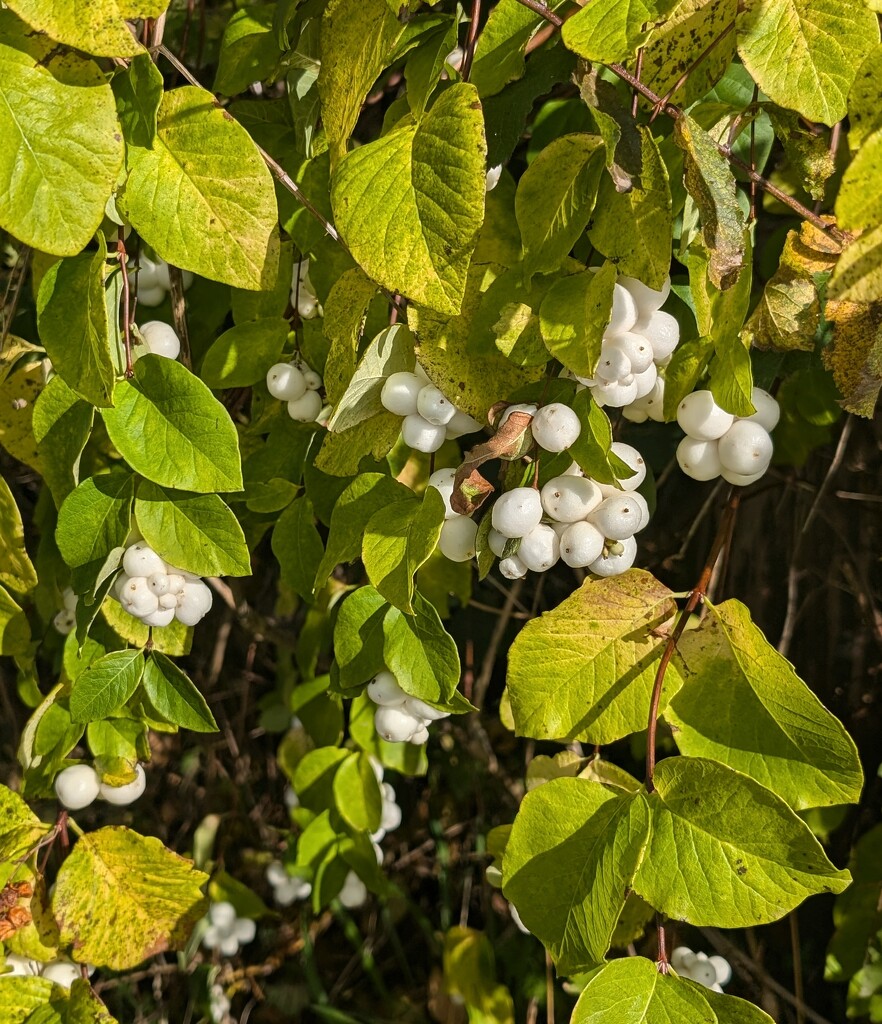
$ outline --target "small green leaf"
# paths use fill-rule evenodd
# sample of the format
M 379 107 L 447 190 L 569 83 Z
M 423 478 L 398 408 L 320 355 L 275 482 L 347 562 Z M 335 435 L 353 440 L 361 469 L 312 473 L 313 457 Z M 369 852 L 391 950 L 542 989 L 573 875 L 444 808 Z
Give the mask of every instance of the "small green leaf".
M 649 797 L 652 820 L 651 838 L 632 888 L 664 915 L 699 926 L 711 924 L 725 928 L 748 927 L 780 919 L 811 894 L 841 892 L 851 882 L 848 871 L 835 869 L 805 823 L 778 797 L 752 779 L 718 763 L 700 758 L 674 757 L 663 760 L 655 769 L 654 791 Z
M 146 148 L 152 147 L 157 131 L 157 116 L 164 89 L 162 74 L 148 53 L 140 53 L 130 61 L 127 69 L 115 74 L 111 82 L 116 100 L 117 108 L 124 135 L 129 143 Z
M 656 24 L 662 23 L 666 14 L 676 5 L 676 0 L 594 0 L 566 21 L 562 30 L 562 36 L 566 46 L 584 58 L 603 63 L 620 62 L 629 60 L 647 40 Z
M 323 378 L 328 401 L 335 406 L 344 394 L 355 371 L 358 352 L 370 304 L 377 292 L 376 284 L 368 278 L 361 269 L 356 267 L 346 271 L 335 282 L 324 305 L 323 333 L 330 342 Z
M 879 186 L 882 181 L 879 164 L 882 153 L 882 128 L 868 137 L 857 153 L 845 172 L 836 202 L 836 215 L 842 226 L 849 229 L 876 228 L 882 213 L 882 202 L 879 195 Z
M 90 435 L 94 417 L 94 407 L 76 396 L 60 376 L 53 376 L 41 391 L 34 406 L 32 426 L 43 477 L 51 492 L 56 505 L 59 509 L 63 501 L 79 482 L 80 457 Z
M 226 331 L 212 344 L 202 361 L 200 376 L 211 389 L 219 389 L 250 386 L 264 380 L 270 367 L 279 361 L 287 338 L 289 327 L 287 321 L 280 317 L 258 319 L 238 324 Z
M 139 486 L 135 502 L 135 517 L 144 539 L 172 565 L 200 576 L 247 576 L 251 574 L 250 556 L 243 532 L 235 515 L 217 494 L 198 494 L 164 488 L 144 480 Z
M 665 713 L 683 754 L 711 758 L 747 774 L 788 802 L 793 809 L 857 802 L 863 782 L 857 750 L 841 723 L 821 705 L 814 693 L 797 676 L 792 665 L 770 645 L 741 602 L 729 600 L 715 608 L 706 602 L 706 615 L 698 629 L 685 632 L 678 646 L 688 679 Z
M 216 732 L 218 728 L 205 698 L 192 681 L 167 656 L 153 650 L 147 658 L 141 682 L 145 692 L 152 706 L 169 722 L 195 732 Z
M 277 206 L 272 178 L 249 135 L 226 111 L 216 108 L 212 94 L 188 85 L 164 94 L 159 109 L 157 135 L 150 150 L 129 143 L 128 159 L 130 166 L 124 199 L 125 212 L 144 241 L 162 258 L 175 265 L 214 280 L 244 288 L 269 289 L 275 281 L 278 264 Z
M 272 76 L 282 56 L 273 30 L 274 6 L 253 6 L 249 5 L 235 11 L 227 22 L 222 40 L 213 91 L 228 96 L 233 96 L 246 90 L 251 83 L 264 80 Z
M 97 571 L 111 552 L 125 544 L 131 527 L 131 509 L 134 490 L 134 478 L 130 472 L 117 467 L 108 473 L 87 479 L 68 495 L 59 511 L 56 533 L 56 541 L 62 556 L 71 568 L 92 567 Z
M 548 947 L 560 972 L 568 974 L 594 966 L 604 958 L 649 837 L 649 813 L 643 793 L 617 793 L 600 784 L 579 779 L 560 778 L 549 781 L 523 798 L 503 858 L 503 892 L 515 905 L 526 927 Z
M 333 789 L 334 803 L 341 816 L 352 828 L 373 833 L 379 828 L 383 800 L 380 786 L 369 757 L 366 753 L 353 753 L 340 766 L 333 779 Z
M 23 655 L 27 651 L 31 637 L 30 627 L 26 616 L 20 606 L 4 588 L 0 585 L 0 656 L 12 656 Z
M 148 353 L 136 362 L 134 378 L 117 384 L 114 408 L 101 410 L 111 441 L 136 472 L 161 485 L 203 492 L 241 490 L 242 482 L 237 433 L 227 411 L 211 394 L 207 387 L 179 362 Z
M 591 215 L 604 165 L 605 148 L 601 137 L 582 133 L 576 133 L 555 138 L 531 163 L 519 181 L 515 201 L 516 214 L 524 246 L 524 272 L 528 280 L 534 273 L 551 272 L 558 269 L 585 228 Z
M 446 706 L 454 699 L 460 676 L 460 663 L 455 641 L 445 630 L 434 607 L 416 591 L 413 596 L 414 615 L 406 615 L 395 608 L 389 608 L 383 620 L 384 650 L 385 664 L 406 692 L 431 703 Z
M 283 581 L 294 589 L 297 594 L 306 599 L 311 599 L 317 571 L 324 554 L 324 546 L 315 524 L 312 503 L 308 497 L 302 496 L 291 502 L 279 518 L 273 530 L 272 539 L 272 551 L 279 563 Z
M 549 352 L 574 374 L 581 377 L 592 377 L 600 354 L 603 335 L 609 322 L 612 308 L 613 290 L 617 277 L 615 265 L 607 261 L 596 274 L 589 271 L 561 278 L 552 285 L 542 302 L 539 312 L 542 337 Z
M 446 90 L 418 123 L 395 128 L 388 134 L 345 155 L 333 176 L 332 203 L 340 232 L 365 272 L 385 287 L 440 312 L 457 314 L 462 304 L 470 257 L 475 247 L 484 212 L 486 148 L 480 104 L 473 86 L 459 83 Z
M 15 976 L 5 973 L 0 978 L 0 1024 L 45 1024 L 58 1024 L 60 1017 L 55 1014 L 47 1020 L 41 1016 L 42 1010 L 50 1006 L 49 1000 L 54 995 L 58 995 L 59 987 L 47 979 L 37 977 Z
M 615 484 L 617 480 L 617 471 L 623 475 L 628 475 L 628 471 L 616 456 L 611 453 L 612 429 L 607 413 L 591 398 L 590 390 L 586 389 L 577 393 L 570 404 L 578 416 L 581 424 L 581 430 L 578 440 L 567 450 L 586 475 L 601 483 Z
M 379 592 L 394 606 L 408 613 L 413 612 L 414 574 L 429 557 L 437 544 L 445 518 L 445 503 L 440 493 L 435 487 L 428 487 L 422 499 L 414 497 L 380 508 L 372 515 L 365 528 L 363 538 L 362 557 L 368 577 Z
M 412 371 L 414 364 L 414 337 L 406 325 L 396 324 L 383 330 L 371 341 L 354 372 L 350 376 L 344 392 L 337 402 L 335 410 L 328 424 L 328 430 L 340 433 L 357 426 L 366 420 L 385 411 L 380 398 L 385 379 L 394 372 Z
M 827 981 L 846 982 L 865 964 L 868 947 L 882 927 L 882 825 L 875 825 L 859 839 L 852 849 L 849 865 L 854 880 L 851 886 L 837 898 L 834 904 L 833 917 L 836 930 L 828 947 L 825 977 Z
M 19 593 L 27 593 L 37 584 L 37 574 L 25 548 L 24 529 L 20 513 L 12 493 L 5 479 L 0 476 L 0 582 Z
M 876 84 L 882 74 L 882 46 L 878 45 L 871 50 L 859 68 L 848 97 L 849 148 L 853 151 L 859 150 L 869 137 L 882 127 L 882 110 L 878 102 L 878 91 Z
M 135 693 L 144 670 L 143 652 L 139 650 L 124 650 L 107 654 L 95 661 L 73 681 L 70 697 L 70 710 L 73 721 L 83 723 L 92 722 L 110 715 L 119 710 Z
M 487 21 L 478 37 L 471 72 L 470 80 L 477 88 L 482 99 L 498 93 L 510 82 L 521 78 L 525 71 L 524 51 L 533 33 L 545 23 L 540 14 L 526 7 L 517 0 L 501 0 L 491 10 Z M 563 0 L 551 0 L 547 5 L 550 11 L 560 6 Z
M 337 746 L 328 746 L 311 750 L 305 754 L 297 764 L 292 777 L 292 785 L 303 806 L 316 813 L 320 813 L 334 805 L 334 777 L 344 761 L 352 756 L 350 752 Z
M 192 862 L 171 852 L 155 837 L 145 837 L 124 827 L 107 827 L 81 836 L 58 872 L 52 907 L 58 920 L 62 944 L 71 946 L 78 961 L 119 971 L 134 967 L 158 953 L 183 949 L 194 926 L 207 910 L 208 901 L 201 891 L 209 876 L 194 869 Z
M 341 690 L 347 690 L 364 685 L 386 667 L 384 656 L 384 623 L 389 604 L 373 587 L 365 586 L 359 588 L 345 598 L 340 606 L 334 630 L 334 651 L 337 669 L 337 681 Z
M 98 64 L 67 51 L 61 54 L 55 53 L 57 34 L 49 38 L 33 33 L 8 11 L 0 11 L 0 135 L 6 141 L 0 152 L 0 225 L 26 244 L 44 252 L 62 256 L 73 256 L 84 248 L 100 224 L 123 161 L 123 143 L 110 86 Z M 22 0 L 14 6 L 46 12 L 55 7 L 36 0 Z M 140 49 L 124 25 L 119 26 L 133 47 Z
M 655 675 L 665 639 L 654 632 L 668 622 L 676 611 L 672 593 L 645 571 L 632 570 L 616 578 L 587 579 L 578 590 L 556 608 L 525 624 L 509 651 L 508 687 L 516 734 L 544 739 L 575 740 L 606 744 L 644 728 Z M 660 705 L 665 706 L 683 683 L 676 661 L 667 670 Z

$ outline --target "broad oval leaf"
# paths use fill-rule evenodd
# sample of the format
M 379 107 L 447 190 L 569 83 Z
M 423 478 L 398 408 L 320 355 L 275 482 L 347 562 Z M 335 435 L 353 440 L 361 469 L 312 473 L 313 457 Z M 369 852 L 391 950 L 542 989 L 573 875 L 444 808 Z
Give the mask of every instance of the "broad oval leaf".
M 29 592 L 37 583 L 37 574 L 25 548 L 24 529 L 21 516 L 13 495 L 5 479 L 0 476 L 0 582 L 20 593 Z
M 340 766 L 333 778 L 333 791 L 334 803 L 342 818 L 354 829 L 370 832 L 374 832 L 379 828 L 383 799 L 379 783 L 369 757 L 366 753 L 352 753 Z
M 209 388 L 216 389 L 250 386 L 264 380 L 270 367 L 279 361 L 289 330 L 288 322 L 280 317 L 267 317 L 238 324 L 227 330 L 212 344 L 202 361 L 200 375 Z
M 59 376 L 54 376 L 40 392 L 33 410 L 32 428 L 40 461 L 42 475 L 53 496 L 56 506 L 60 508 L 63 501 L 79 482 L 80 457 L 90 435 L 94 417 L 94 407 L 76 395 Z
M 612 308 L 613 290 L 616 280 L 616 267 L 608 261 L 597 273 L 586 272 L 563 277 L 556 281 L 547 292 L 539 310 L 540 328 L 544 342 L 550 353 L 577 376 L 589 377 L 593 375 L 600 353 L 603 334 L 609 322 Z
M 124 544 L 131 527 L 131 508 L 134 490 L 134 476 L 123 469 L 117 468 L 108 473 L 88 478 L 67 496 L 59 511 L 55 536 L 61 555 L 72 569 L 95 563 L 96 572 L 110 552 Z
M 152 706 L 166 721 L 195 732 L 215 732 L 218 727 L 204 697 L 187 675 L 180 670 L 177 665 L 164 655 L 152 650 L 146 661 L 141 681 L 143 690 Z
M 228 413 L 203 383 L 178 362 L 149 353 L 137 360 L 133 378 L 117 384 L 114 408 L 101 410 L 111 441 L 135 471 L 159 485 L 202 492 L 241 490 L 242 480 L 237 433 Z
M 628 61 L 647 40 L 656 24 L 661 24 L 668 11 L 676 5 L 676 0 L 593 0 L 565 22 L 561 35 L 566 46 L 584 58 L 604 63 Z
M 455 315 L 461 308 L 470 257 L 476 244 L 484 213 L 486 147 L 480 103 L 473 85 L 458 84 L 445 91 L 419 123 L 394 129 L 387 135 L 350 152 L 341 161 L 332 181 L 332 203 L 341 235 L 366 273 L 384 286 L 430 308 Z
M 155 18 L 162 14 L 168 5 L 167 0 L 103 0 L 99 3 L 83 4 L 77 0 L 13 0 L 8 5 L 29 25 L 53 39 L 90 54 L 108 57 L 132 57 L 144 51 L 127 24 L 129 20 Z
M 460 674 L 460 661 L 455 641 L 445 629 L 435 608 L 419 592 L 415 592 L 413 598 L 414 615 L 406 615 L 397 609 L 389 607 L 383 620 L 385 664 L 406 692 L 421 699 L 450 710 L 461 709 L 455 702 Z
M 324 546 L 315 524 L 311 500 L 304 495 L 297 498 L 283 511 L 272 532 L 272 551 L 279 563 L 283 581 L 293 588 L 295 592 L 306 599 L 311 599 L 318 568 L 324 554 Z
M 144 668 L 144 653 L 139 650 L 124 650 L 107 654 L 95 661 L 73 681 L 70 697 L 70 711 L 74 722 L 85 723 L 105 718 L 121 708 L 134 694 L 139 684 Z

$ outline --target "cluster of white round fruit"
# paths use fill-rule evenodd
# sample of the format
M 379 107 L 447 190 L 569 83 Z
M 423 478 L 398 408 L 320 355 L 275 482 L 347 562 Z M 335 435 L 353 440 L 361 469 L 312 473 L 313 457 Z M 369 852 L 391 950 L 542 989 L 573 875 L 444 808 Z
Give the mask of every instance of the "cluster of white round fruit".
M 76 764 L 68 767 L 59 772 L 54 781 L 54 786 L 57 797 L 64 807 L 70 810 L 79 810 L 88 806 L 99 798 L 115 806 L 124 806 L 130 804 L 142 795 L 146 787 L 146 775 L 143 767 L 140 763 L 135 766 L 136 777 L 131 782 L 121 785 L 111 785 L 102 781 L 94 768 L 87 764 Z
M 604 332 L 600 356 L 592 378 L 574 378 L 589 388 L 598 405 L 619 408 L 631 407 L 628 418 L 638 422 L 650 418 L 661 420 L 664 384 L 658 373 L 658 368 L 667 364 L 679 341 L 679 325 L 676 318 L 660 309 L 670 292 L 670 279 L 666 280 L 661 290 L 653 290 L 636 278 L 622 277 L 615 283 L 610 321 Z
M 53 621 L 54 628 L 63 635 L 69 634 L 74 628 L 76 624 L 76 616 L 75 616 L 78 600 L 77 596 L 70 587 L 64 589 L 62 596 L 63 600 L 63 608 L 54 616 Z
M 502 494 L 493 505 L 488 543 L 491 549 L 500 559 L 500 572 L 508 579 L 520 579 L 530 570 L 540 572 L 548 570 L 560 559 L 573 568 L 585 568 L 599 576 L 607 577 L 621 574 L 633 565 L 637 550 L 635 535 L 649 524 L 650 514 L 646 500 L 636 490 L 645 479 L 646 467 L 640 453 L 630 445 L 615 441 L 610 450 L 634 471 L 621 482 L 623 489 L 600 483 L 583 475 L 575 462 L 565 474 L 551 479 L 540 490 L 530 487 L 518 487 Z
M 367 686 L 367 695 L 377 706 L 374 718 L 376 732 L 382 738 L 390 742 L 408 742 L 419 745 L 425 744 L 429 739 L 428 727 L 434 721 L 449 717 L 449 713 L 437 710 L 418 698 L 410 696 L 400 687 L 392 673 L 385 670 L 377 674 Z
M 160 305 L 171 288 L 168 263 L 161 259 L 154 261 L 142 253 L 138 261 L 137 275 L 138 286 L 137 297 L 139 303 L 149 307 L 155 307 Z M 185 270 L 182 273 L 182 283 L 185 290 L 189 288 L 193 280 L 193 274 Z M 136 264 L 130 263 L 128 268 L 130 272 L 136 270 Z
M 272 888 L 275 901 L 281 906 L 286 907 L 297 901 L 306 899 L 311 895 L 312 889 L 311 883 L 301 878 L 290 875 L 281 861 L 273 860 L 266 869 L 266 878 Z
M 172 359 L 177 359 L 180 353 L 181 345 L 178 335 L 170 325 L 162 321 L 155 320 L 146 322 L 138 327 L 141 343 L 134 346 L 132 352 L 133 360 L 137 360 L 142 355 L 149 353 Z
M 4 977 L 25 976 L 23 977 L 39 976 L 55 984 L 69 989 L 76 980 L 82 977 L 81 966 L 67 959 L 61 958 L 46 962 L 42 962 L 15 954 L 7 953 L 5 957 L 5 966 L 8 970 L 0 974 L 0 978 Z M 86 964 L 88 976 L 94 972 L 94 967 Z
M 212 592 L 199 576 L 169 565 L 141 539 L 129 546 L 124 555 L 122 564 L 123 570 L 113 586 L 113 592 L 125 611 L 152 627 L 166 627 L 176 618 L 185 626 L 195 626 L 212 607 Z
M 222 955 L 233 956 L 238 952 L 240 947 L 254 940 L 256 933 L 256 922 L 249 918 L 238 918 L 234 905 L 226 901 L 211 903 L 206 919 L 207 925 L 201 942 L 208 950 L 218 950 Z
M 706 481 L 720 477 L 734 485 L 745 486 L 761 478 L 768 468 L 773 454 L 773 444 L 770 433 L 778 423 L 780 411 L 777 401 L 766 391 L 754 386 L 751 397 L 756 412 L 748 417 L 736 417 L 719 407 L 708 389 L 695 391 L 685 397 L 677 408 L 677 421 L 687 435 L 677 447 L 677 460 L 682 470 L 695 480 Z
M 403 418 L 401 434 L 406 445 L 419 451 L 429 453 L 437 451 L 446 439 L 455 438 L 479 430 L 482 425 L 470 416 L 458 410 L 439 388 L 435 387 L 420 366 L 416 364 L 414 373 L 402 371 L 391 374 L 384 383 L 381 394 L 381 404 L 390 412 Z
M 291 302 L 301 319 L 310 319 L 324 314 L 309 276 L 309 260 L 305 258 L 295 264 L 292 277 Z
M 676 947 L 672 953 L 669 961 L 677 974 L 720 993 L 724 990 L 721 988 L 731 980 L 732 974 L 731 966 L 725 958 L 717 955 L 708 956 L 701 952 L 694 952 L 687 947 Z
M 379 828 L 371 834 L 371 841 L 376 844 L 382 841 L 387 834 L 395 830 L 402 824 L 402 810 L 397 803 L 395 791 L 391 784 L 381 781 L 382 804 Z
M 323 402 L 319 392 L 323 386 L 322 377 L 301 359 L 295 359 L 290 362 L 274 364 L 267 373 L 266 382 L 269 393 L 275 398 L 286 403 L 289 416 L 294 420 L 300 422 L 315 422 L 319 420 L 323 409 Z

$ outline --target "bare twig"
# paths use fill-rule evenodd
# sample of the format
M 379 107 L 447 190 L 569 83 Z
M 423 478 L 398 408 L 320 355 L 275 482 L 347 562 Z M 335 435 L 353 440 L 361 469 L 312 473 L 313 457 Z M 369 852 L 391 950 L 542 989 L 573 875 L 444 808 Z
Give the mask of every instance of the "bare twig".
M 477 40 L 482 0 L 472 0 L 472 5 L 469 26 L 460 71 L 463 81 L 468 81 L 474 57 Z

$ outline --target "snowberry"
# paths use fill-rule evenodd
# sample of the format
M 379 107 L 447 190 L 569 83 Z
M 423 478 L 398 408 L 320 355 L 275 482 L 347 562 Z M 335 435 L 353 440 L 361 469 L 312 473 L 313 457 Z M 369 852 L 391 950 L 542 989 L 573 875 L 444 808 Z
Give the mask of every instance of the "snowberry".
M 528 570 L 526 565 L 515 555 L 501 559 L 499 563 L 499 568 L 501 575 L 507 579 L 514 580 L 523 578 L 526 574 Z
M 295 401 L 303 396 L 307 390 L 306 382 L 303 374 L 300 369 L 290 363 L 277 363 L 272 366 L 267 373 L 266 380 L 267 388 L 272 397 L 285 402 Z
M 605 384 L 616 383 L 632 373 L 631 363 L 624 349 L 620 348 L 613 343 L 608 343 L 603 345 L 595 371 L 595 380 Z
M 147 577 L 147 587 L 159 598 L 169 594 L 170 587 L 168 574 L 164 572 L 156 572 Z
M 496 425 L 497 430 L 501 428 L 512 414 L 516 412 L 520 412 L 532 417 L 537 413 L 538 406 L 527 403 L 518 403 L 508 406 L 502 413 Z
M 504 557 L 504 549 L 509 539 L 492 527 L 487 536 L 488 545 L 493 554 L 500 558 Z
M 620 493 L 619 495 L 607 498 L 591 513 L 590 520 L 607 539 L 624 540 L 631 537 L 639 528 L 643 517 L 641 508 L 630 493 Z
M 722 473 L 722 465 L 719 458 L 718 449 L 718 440 L 704 441 L 687 436 L 679 443 L 676 453 L 678 463 L 685 474 L 700 482 L 715 479 Z
M 552 567 L 558 560 L 560 556 L 560 547 L 558 534 L 547 524 L 539 524 L 525 536 L 521 540 L 517 555 L 521 562 L 530 570 L 538 572 L 545 571 Z
M 478 525 L 475 521 L 465 516 L 456 516 L 445 521 L 441 530 L 438 545 L 443 555 L 450 560 L 456 562 L 467 562 L 475 556 Z
M 638 386 L 632 374 L 632 379 L 627 383 L 614 382 L 609 384 L 600 384 L 591 388 L 592 395 L 598 405 L 614 408 L 621 408 L 631 404 L 636 399 Z
M 5 958 L 5 967 L 9 969 L 0 977 L 23 976 L 34 976 L 39 974 L 41 965 L 38 961 L 30 959 L 26 957 L 10 953 L 6 953 Z
M 144 624 L 156 628 L 168 627 L 175 617 L 177 601 L 175 607 L 170 608 L 162 607 L 158 607 L 156 611 L 150 613 L 142 616 L 138 616 Z M 165 600 L 163 598 L 158 600 Z
M 135 769 L 136 773 L 135 779 L 126 784 L 116 786 L 101 782 L 99 786 L 99 796 L 108 803 L 117 806 L 124 806 L 132 803 L 142 795 L 146 788 L 146 774 L 142 765 L 138 764 Z
M 148 352 L 171 359 L 177 359 L 181 348 L 180 339 L 172 327 L 163 321 L 148 321 L 139 327 L 144 346 Z
M 76 622 L 76 609 L 78 601 L 77 595 L 73 592 L 72 588 L 68 587 L 62 592 L 63 608 L 53 617 L 53 624 L 56 630 L 63 635 L 67 635 L 75 628 Z
M 421 386 L 431 385 L 433 383 L 424 369 L 418 362 L 415 362 L 414 369 L 414 373 L 420 382 Z
M 427 385 L 422 388 L 417 397 L 417 412 L 428 422 L 435 425 L 445 425 L 450 422 L 456 411 L 453 405 L 435 385 Z
M 181 574 L 173 572 L 170 572 L 167 577 L 168 581 L 168 593 L 175 595 L 179 595 L 183 592 L 183 588 L 186 581 L 185 577 Z
M 380 828 L 387 833 L 393 831 L 399 827 L 402 821 L 402 811 L 395 799 L 395 790 L 387 783 L 382 785 L 383 795 L 383 800 L 381 811 Z
M 600 577 L 609 577 L 621 574 L 631 568 L 636 558 L 637 550 L 636 540 L 631 536 L 618 543 L 614 551 L 611 547 L 606 555 L 602 555 L 588 566 L 589 570 Z
M 416 697 L 408 696 L 404 703 L 405 708 L 414 716 L 425 721 L 436 721 L 449 717 L 449 712 L 440 711 Z
M 278 861 L 272 861 L 266 870 L 266 877 L 272 887 L 274 900 L 281 906 L 286 907 L 298 900 L 304 900 L 310 896 L 312 889 L 310 882 L 289 875 L 283 864 Z
M 523 537 L 541 521 L 543 511 L 539 491 L 529 487 L 517 487 L 499 496 L 493 505 L 491 517 L 492 527 L 508 538 Z
M 583 521 L 571 524 L 563 532 L 560 538 L 560 557 L 568 565 L 572 567 L 585 567 L 589 565 L 601 556 L 604 544 L 604 536 L 594 525 L 588 522 Z
M 55 778 L 54 785 L 56 796 L 63 806 L 70 810 L 80 810 L 91 804 L 99 796 L 99 777 L 92 766 L 84 764 L 78 764 L 63 769 Z
M 441 446 L 446 438 L 445 426 L 432 424 L 418 414 L 410 414 L 404 418 L 401 432 L 405 443 L 412 448 L 427 453 L 437 451 Z
M 321 310 L 317 297 L 304 289 L 302 284 L 297 303 L 297 311 L 300 317 L 305 320 L 311 319 L 320 314 Z
M 717 956 L 708 957 L 702 952 L 694 952 L 687 947 L 676 947 L 671 954 L 671 964 L 680 976 L 722 993 L 722 986 L 730 982 L 732 973 L 730 965 L 723 957 Z
M 424 385 L 418 376 L 414 373 L 403 371 L 391 374 L 386 380 L 381 391 L 381 402 L 384 408 L 396 415 L 405 416 L 417 413 L 418 397 Z
M 188 626 L 194 626 L 205 616 L 212 606 L 213 600 L 211 589 L 201 581 L 185 582 L 182 592 L 178 598 L 178 604 L 175 614 L 179 621 Z
M 634 374 L 633 382 L 636 387 L 636 395 L 635 402 L 643 398 L 652 393 L 658 379 L 658 371 L 655 364 L 651 363 L 649 367 L 644 371 Z
M 671 287 L 670 277 L 666 278 L 661 290 L 655 290 L 636 278 L 620 276 L 618 280 L 621 286 L 625 288 L 633 298 L 637 306 L 641 321 L 645 321 L 651 313 L 660 308 L 664 303 L 670 293 Z
M 367 694 L 374 703 L 381 706 L 396 707 L 402 706 L 407 698 L 407 694 L 399 685 L 391 672 L 385 670 L 378 673 L 367 686 Z
M 428 486 L 433 487 L 438 490 L 444 500 L 445 510 L 445 519 L 452 519 L 459 515 L 451 507 L 451 499 L 455 482 L 456 470 L 452 468 L 446 468 L 437 470 L 431 474 L 428 480 Z
M 714 966 L 706 960 L 702 961 L 698 960 L 692 966 L 689 972 L 689 977 L 694 981 L 706 987 L 712 987 L 717 981 L 717 974 Z
M 743 419 L 758 424 L 771 434 L 780 419 L 780 407 L 776 399 L 766 391 L 757 387 L 753 387 L 751 395 L 751 401 L 756 410 L 754 414 Z
M 745 476 L 763 472 L 768 468 L 773 452 L 773 443 L 767 430 L 758 423 L 748 420 L 739 420 L 719 439 L 718 446 L 719 459 L 724 469 Z
M 287 402 L 287 413 L 293 421 L 306 423 L 316 421 L 321 412 L 323 403 L 319 394 L 313 390 L 307 390 L 300 398 Z
M 509 910 L 513 921 L 519 930 L 524 934 L 528 935 L 532 934 L 524 924 L 515 906 L 509 901 Z
M 125 574 L 130 577 L 147 577 L 155 573 L 165 573 L 167 568 L 165 563 L 159 555 L 144 541 L 138 541 L 130 546 L 125 552 L 122 563 Z
M 323 387 L 323 377 L 314 370 L 308 367 L 304 366 L 301 370 L 308 390 L 317 391 Z
M 561 452 L 572 446 L 578 439 L 581 432 L 581 424 L 577 415 L 572 409 L 561 403 L 551 403 L 538 410 L 531 423 L 532 436 L 538 445 L 549 452 Z
M 646 323 L 639 328 L 639 333 L 645 337 L 651 347 L 654 360 L 658 362 L 668 359 L 676 348 L 680 338 L 680 330 L 678 321 L 670 314 L 660 310 L 655 310 L 649 317 Z
M 165 593 L 158 598 L 160 611 L 167 610 L 174 610 L 177 606 L 177 595 L 169 593 Z
M 736 486 L 747 486 L 762 478 L 765 474 L 765 469 L 753 474 L 742 474 L 736 473 L 723 467 L 720 476 L 727 482 Z
M 375 713 L 374 722 L 377 733 L 384 739 L 390 742 L 407 742 L 421 726 L 422 722 L 402 707 L 379 706 Z
M 148 586 L 146 578 L 142 576 L 131 576 L 118 589 L 120 602 L 126 611 L 139 618 L 156 612 L 159 607 L 157 597 Z
M 583 519 L 600 504 L 602 497 L 601 491 L 594 481 L 585 477 L 568 475 L 556 477 L 548 481 L 541 490 L 541 500 L 543 508 L 550 517 L 560 523 L 573 523 Z
M 225 956 L 234 956 L 241 946 L 252 941 L 256 934 L 256 925 L 253 920 L 238 918 L 234 907 L 228 902 L 222 901 L 211 905 L 207 919 L 209 923 L 201 943 L 208 949 L 216 949 Z
M 644 482 L 646 475 L 646 464 L 640 453 L 632 446 L 623 442 L 616 441 L 611 444 L 611 452 L 626 464 L 633 471 L 632 475 L 622 476 L 618 478 L 626 490 L 634 490 Z
M 664 400 L 665 382 L 664 378 L 657 375 L 651 391 L 641 398 L 637 399 L 622 411 L 625 418 L 637 422 L 642 422 L 648 418 L 656 422 L 664 422 Z
M 364 883 L 355 872 L 351 871 L 347 875 L 342 888 L 337 897 L 342 905 L 348 909 L 357 909 L 365 903 L 368 895 L 368 891 Z
M 169 268 L 169 264 L 160 258 L 155 265 L 156 284 L 167 292 L 171 290 L 171 284 Z M 193 281 L 193 274 L 185 269 L 181 271 L 182 285 L 185 291 L 190 287 Z
M 629 363 L 631 373 L 637 374 L 647 370 L 653 362 L 653 350 L 647 339 L 640 334 L 629 332 L 625 332 L 616 336 L 614 340 L 604 346 L 608 351 L 612 349 L 622 352 Z
M 153 308 L 159 306 L 165 300 L 166 294 L 165 290 L 158 286 L 144 287 L 139 286 L 137 298 L 139 304 L 149 308 Z
M 614 286 L 612 306 L 609 323 L 605 333 L 609 335 L 619 334 L 631 330 L 637 321 L 638 315 L 637 306 L 633 296 L 627 289 L 617 282 Z
M 640 522 L 635 533 L 640 532 L 648 526 L 651 518 L 648 503 L 641 493 L 634 491 L 629 493 L 631 500 L 637 504 L 640 510 Z
M 481 429 L 482 424 L 467 414 L 457 409 L 446 426 L 446 435 L 448 439 L 459 437 L 465 434 L 473 433 Z
M 411 736 L 409 742 L 412 744 L 420 746 L 427 744 L 429 737 L 428 727 L 423 723 Z
M 56 960 L 45 964 L 40 971 L 40 976 L 53 983 L 68 989 L 82 976 L 78 965 L 66 960 Z
M 498 164 L 488 169 L 485 178 L 485 191 L 492 191 L 496 186 L 501 176 L 502 168 L 502 164 Z
M 731 427 L 735 417 L 721 408 L 715 401 L 710 390 L 697 390 L 686 396 L 680 403 L 677 410 L 677 421 L 686 434 L 698 440 L 707 441 L 718 439 Z

